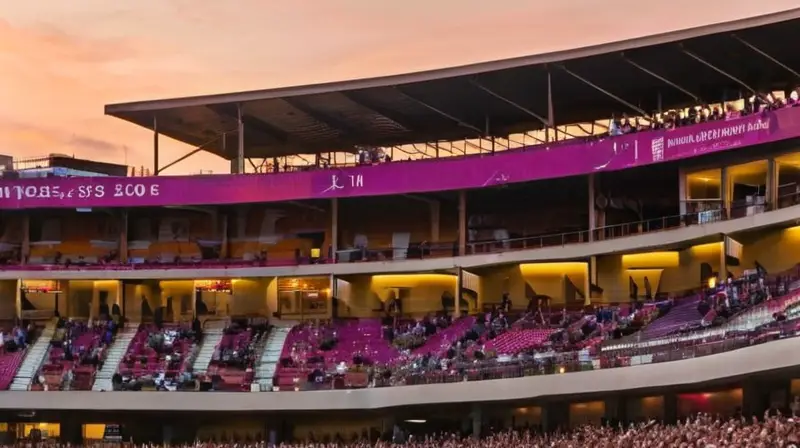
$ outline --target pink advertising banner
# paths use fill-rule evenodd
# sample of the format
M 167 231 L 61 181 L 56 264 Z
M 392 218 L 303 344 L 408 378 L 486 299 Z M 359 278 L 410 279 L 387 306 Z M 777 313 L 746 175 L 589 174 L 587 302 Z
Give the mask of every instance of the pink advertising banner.
M 625 169 L 675 160 L 792 138 L 800 136 L 800 107 L 781 110 L 724 121 L 705 123 L 667 131 L 650 131 L 587 142 L 564 142 L 553 145 L 541 145 L 487 155 L 409 162 L 395 162 L 371 166 L 275 174 L 185 176 L 137 177 L 89 177 L 0 180 L 0 209 L 122 207 L 234 204 L 310 199 L 386 195 L 467 189 Z

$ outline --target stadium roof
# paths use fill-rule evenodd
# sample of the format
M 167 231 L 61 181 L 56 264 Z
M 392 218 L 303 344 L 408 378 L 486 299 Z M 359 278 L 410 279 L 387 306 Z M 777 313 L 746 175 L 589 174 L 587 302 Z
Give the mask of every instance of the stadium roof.
M 355 145 L 387 146 L 489 136 L 499 137 L 545 127 L 551 103 L 555 125 L 592 121 L 621 112 L 641 113 L 704 102 L 711 103 L 750 95 L 752 90 L 786 88 L 800 81 L 800 53 L 794 44 L 800 40 L 800 7 L 789 11 L 703 27 L 565 51 L 409 74 L 295 87 L 108 105 L 105 113 L 151 129 L 157 116 L 159 133 L 230 159 L 236 158 L 238 142 L 236 134 L 240 104 L 244 129 L 245 157 L 262 158 L 296 154 L 352 150 Z

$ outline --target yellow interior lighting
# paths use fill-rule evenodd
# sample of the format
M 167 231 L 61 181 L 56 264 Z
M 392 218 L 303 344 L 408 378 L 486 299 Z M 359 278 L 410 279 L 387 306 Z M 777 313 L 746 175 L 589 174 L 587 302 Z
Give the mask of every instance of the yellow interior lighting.
M 626 254 L 622 256 L 622 264 L 624 268 L 629 269 L 665 268 L 679 266 L 680 258 L 678 251 L 662 251 L 660 252 L 653 252 L 633 254 Z
M 578 274 L 582 275 L 586 274 L 588 267 L 588 263 L 584 262 L 555 262 L 551 263 L 528 263 L 520 264 L 520 269 L 523 276 L 537 276 L 570 275 L 574 275 Z
M 693 246 L 688 250 L 695 256 L 703 256 L 701 255 L 709 256 L 720 253 L 723 249 L 723 241 L 718 242 L 703 244 Z

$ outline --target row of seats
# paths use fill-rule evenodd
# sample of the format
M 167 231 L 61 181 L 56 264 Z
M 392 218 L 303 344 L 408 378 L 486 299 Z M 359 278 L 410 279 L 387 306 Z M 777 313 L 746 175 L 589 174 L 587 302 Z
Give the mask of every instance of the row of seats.
M 40 369 L 37 379 L 31 387 L 32 390 L 91 390 L 97 368 L 101 365 L 106 348 L 112 341 L 113 330 L 110 322 L 99 322 L 92 325 L 82 321 L 61 321 L 53 337 L 46 362 Z

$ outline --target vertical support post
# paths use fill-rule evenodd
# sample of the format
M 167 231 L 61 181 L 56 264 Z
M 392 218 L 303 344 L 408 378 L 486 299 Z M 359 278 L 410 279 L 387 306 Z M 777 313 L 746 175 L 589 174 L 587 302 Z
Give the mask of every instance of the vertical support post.
M 331 252 L 330 256 L 335 263 L 339 257 L 337 257 L 338 249 L 339 231 L 338 227 L 339 217 L 339 205 L 338 198 L 331 198 Z
M 227 259 L 230 257 L 229 236 L 229 215 L 227 213 L 220 215 L 219 231 L 221 236 L 221 240 L 220 257 L 223 259 Z
M 599 285 L 598 279 L 597 256 L 591 256 L 588 263 L 589 271 L 589 292 L 587 293 L 587 297 L 591 297 L 591 289 L 592 285 Z
M 430 243 L 438 243 L 440 238 L 440 223 L 441 205 L 439 201 L 433 201 L 429 203 L 431 225 L 430 238 Z
M 244 133 L 243 112 L 241 102 L 237 106 L 238 132 L 238 147 L 236 161 L 236 174 L 244 174 L 245 170 L 244 149 Z
M 460 257 L 466 255 L 467 229 L 467 204 L 466 191 L 462 189 L 459 193 L 458 218 L 458 253 Z
M 15 300 L 15 316 L 17 319 L 22 320 L 22 294 L 23 280 L 19 279 L 16 281 Z M 56 305 L 56 311 L 58 308 Z
M 591 268 L 592 270 L 591 263 L 591 257 L 590 260 L 586 262 L 586 265 L 583 285 L 584 297 L 584 301 L 583 306 L 591 306 Z
M 30 214 L 26 212 L 23 216 L 22 221 L 22 228 L 21 257 L 20 264 L 25 265 L 28 263 L 30 255 Z
M 550 71 L 548 67 L 547 76 L 547 90 L 548 112 L 548 126 L 554 130 L 554 141 L 558 141 L 558 132 L 555 126 L 554 108 L 552 90 L 552 77 Z
M 470 415 L 472 424 L 472 435 L 474 439 L 479 439 L 481 435 L 482 425 L 482 410 L 479 404 L 474 404 L 471 411 Z
M 662 96 L 660 90 L 657 93 L 657 110 L 659 114 L 663 113 L 663 101 Z
M 588 230 L 589 228 L 588 237 L 588 241 L 590 242 L 594 241 L 594 234 L 597 223 L 595 202 L 596 204 L 595 177 L 595 173 L 590 173 L 588 176 L 588 211 L 589 221 Z
M 767 206 L 767 210 L 774 210 L 778 209 L 779 193 L 778 195 L 779 179 L 779 172 L 780 168 L 778 162 L 772 157 L 768 159 L 768 165 L 766 183 L 766 193 L 765 191 Z
M 678 172 L 679 180 L 679 192 L 678 190 L 679 198 L 679 215 L 684 216 L 688 213 L 687 200 L 691 198 L 688 197 L 688 192 L 686 186 L 686 180 L 687 176 L 683 168 L 679 168 Z
M 718 278 L 720 283 L 727 281 L 727 268 L 726 245 L 725 241 L 728 237 L 723 234 L 723 240 L 720 244 L 720 256 L 719 273 Z
M 158 176 L 160 171 L 159 154 L 159 134 L 158 127 L 157 118 L 154 114 L 153 121 L 153 133 L 154 131 L 153 140 L 154 161 L 153 170 L 153 175 Z
M 732 194 L 731 190 L 732 185 L 728 170 L 728 167 L 722 167 L 720 179 L 721 179 L 721 188 L 722 214 L 723 214 L 722 218 L 726 220 L 730 219 L 731 215 L 730 211 Z
M 119 237 L 118 250 L 119 262 L 122 264 L 128 264 L 128 244 L 129 222 L 128 209 L 123 209 L 120 215 L 119 230 Z
M 460 304 L 462 295 L 463 287 L 463 270 L 460 266 L 457 269 L 457 279 L 455 295 L 454 302 L 454 317 L 459 318 L 461 315 L 461 308 Z

